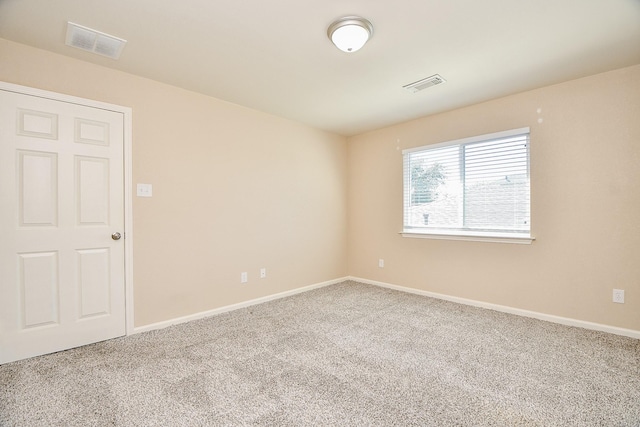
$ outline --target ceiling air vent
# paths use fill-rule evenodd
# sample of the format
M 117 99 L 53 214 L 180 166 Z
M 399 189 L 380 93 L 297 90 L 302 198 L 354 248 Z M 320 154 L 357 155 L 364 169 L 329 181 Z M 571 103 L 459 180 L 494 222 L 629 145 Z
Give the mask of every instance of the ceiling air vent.
M 412 83 L 406 85 L 402 87 L 407 89 L 414 93 L 420 91 L 429 87 L 437 85 L 447 81 L 438 74 L 436 74 L 431 76 Z
M 121 39 L 68 21 L 68 24 L 65 44 L 74 47 L 90 52 L 111 58 L 118 59 L 124 47 L 126 40 Z

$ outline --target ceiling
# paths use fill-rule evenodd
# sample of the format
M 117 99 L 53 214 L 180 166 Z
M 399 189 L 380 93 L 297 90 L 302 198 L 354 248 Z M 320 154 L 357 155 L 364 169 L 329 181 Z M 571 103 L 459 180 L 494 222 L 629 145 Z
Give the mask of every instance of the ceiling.
M 640 63 L 640 0 L 397 0 L 393 2 L 381 0 L 107 0 L 0 0 L 0 37 L 166 83 L 290 119 L 334 133 L 350 136 L 404 121 L 559 82 Z M 119 61 L 65 46 L 66 21 L 74 22 L 128 40 Z M 359 15 L 373 22 L 374 36 L 360 51 L 349 54 L 339 51 L 327 38 L 326 29 L 335 19 L 347 15 Z M 413 94 L 402 86 L 437 73 L 448 82 Z

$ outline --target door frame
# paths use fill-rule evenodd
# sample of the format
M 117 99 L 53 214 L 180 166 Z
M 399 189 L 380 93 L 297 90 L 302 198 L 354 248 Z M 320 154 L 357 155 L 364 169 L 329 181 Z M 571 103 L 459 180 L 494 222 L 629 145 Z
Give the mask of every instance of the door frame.
M 133 212 L 132 207 L 133 195 L 132 190 L 133 186 L 132 175 L 132 108 L 103 102 L 20 85 L 0 81 L 0 89 L 11 92 L 91 107 L 115 112 L 122 113 L 124 121 L 123 136 L 124 208 L 124 267 L 125 275 L 124 279 L 125 291 L 125 314 L 126 336 L 134 333 L 133 253 Z

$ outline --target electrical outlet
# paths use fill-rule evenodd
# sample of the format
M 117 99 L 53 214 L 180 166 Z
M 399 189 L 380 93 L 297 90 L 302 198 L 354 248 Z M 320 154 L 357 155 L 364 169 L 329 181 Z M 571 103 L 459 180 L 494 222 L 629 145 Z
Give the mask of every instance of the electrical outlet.
M 379 264 L 378 262 L 379 268 L 384 268 L 384 259 L 379 259 Z
M 240 282 L 243 283 L 247 283 L 248 281 L 248 276 L 247 272 L 242 272 Z
M 613 289 L 613 302 L 616 303 L 624 303 L 624 290 L 617 289 Z
M 266 268 L 261 268 L 260 271 L 260 278 L 266 278 Z

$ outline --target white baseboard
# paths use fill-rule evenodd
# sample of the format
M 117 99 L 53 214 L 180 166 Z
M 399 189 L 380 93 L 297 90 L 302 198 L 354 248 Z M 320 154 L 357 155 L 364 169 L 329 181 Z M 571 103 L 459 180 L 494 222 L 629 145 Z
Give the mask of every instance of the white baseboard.
M 452 296 L 371 280 L 352 276 L 348 276 L 295 289 L 243 302 L 185 316 L 134 328 L 133 334 L 159 329 L 178 324 L 213 316 L 227 312 L 274 300 L 283 298 L 349 280 L 424 296 L 497 311 L 551 322 L 559 324 L 604 332 L 633 338 L 640 339 L 640 331 L 622 328 L 558 316 L 474 300 Z
M 359 282 L 424 296 L 453 302 L 497 311 L 551 322 L 559 324 L 604 332 L 633 338 L 640 339 L 640 331 L 636 330 L 622 328 L 601 324 L 557 316 L 495 304 L 442 294 L 375 281 L 357 277 L 350 277 L 347 279 Z
M 341 278 L 315 284 L 283 292 L 238 303 L 218 308 L 181 317 L 133 328 L 133 334 L 135 334 L 168 327 L 174 325 L 213 316 L 235 310 L 294 295 L 349 280 L 348 276 Z

